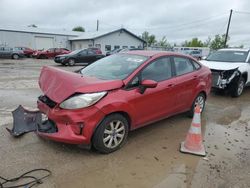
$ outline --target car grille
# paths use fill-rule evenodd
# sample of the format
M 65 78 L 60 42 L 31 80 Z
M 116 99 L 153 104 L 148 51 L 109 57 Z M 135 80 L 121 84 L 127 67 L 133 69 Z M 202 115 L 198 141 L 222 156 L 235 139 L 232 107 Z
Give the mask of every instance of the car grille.
M 42 102 L 44 103 L 51 108 L 53 108 L 58 104 L 45 95 L 42 96 L 39 96 L 38 99 Z

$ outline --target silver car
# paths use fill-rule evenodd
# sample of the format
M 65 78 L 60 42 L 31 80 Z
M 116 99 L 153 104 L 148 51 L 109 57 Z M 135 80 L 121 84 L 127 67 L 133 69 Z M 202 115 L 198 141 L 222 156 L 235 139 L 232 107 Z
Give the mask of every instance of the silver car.
M 22 57 L 24 57 L 24 52 L 21 50 L 15 49 L 17 48 L 5 47 L 1 47 L 0 45 L 0 58 L 7 58 L 18 59 Z

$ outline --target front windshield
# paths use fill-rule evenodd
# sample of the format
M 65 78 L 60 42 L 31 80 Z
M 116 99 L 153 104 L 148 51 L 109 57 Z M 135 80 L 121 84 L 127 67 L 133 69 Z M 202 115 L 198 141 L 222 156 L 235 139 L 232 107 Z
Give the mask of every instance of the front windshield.
M 229 62 L 246 62 L 247 57 L 248 53 L 249 52 L 241 51 L 228 50 L 222 51 L 224 50 L 220 50 L 218 51 L 217 51 L 209 55 L 206 59 L 206 60 L 211 61 Z
M 126 78 L 128 76 L 138 67 L 144 62 L 148 59 L 148 57 L 139 55 L 123 54 L 114 54 L 116 55 L 109 56 L 101 59 L 81 70 L 81 74 L 85 76 L 90 76 L 105 80 L 122 80 Z
M 79 52 L 83 50 L 81 49 L 79 50 L 75 50 L 70 53 L 69 54 L 69 55 L 73 55 L 78 53 Z

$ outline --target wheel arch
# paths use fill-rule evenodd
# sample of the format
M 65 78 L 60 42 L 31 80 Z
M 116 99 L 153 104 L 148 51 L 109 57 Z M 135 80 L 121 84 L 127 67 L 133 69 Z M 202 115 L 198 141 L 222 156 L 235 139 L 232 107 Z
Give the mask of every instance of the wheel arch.
M 114 114 L 119 114 L 126 118 L 126 119 L 128 122 L 129 132 L 131 129 L 131 118 L 127 112 L 123 111 L 115 111 L 113 112 L 112 112 L 108 114 L 105 115 L 102 119 L 95 127 L 93 130 L 91 137 L 91 143 L 93 143 L 93 138 L 96 130 L 101 124 L 104 120 L 106 118 L 109 116 L 113 115 Z
M 247 82 L 248 78 L 248 73 L 247 72 L 243 72 L 241 75 L 243 79 L 244 77 L 245 84 Z

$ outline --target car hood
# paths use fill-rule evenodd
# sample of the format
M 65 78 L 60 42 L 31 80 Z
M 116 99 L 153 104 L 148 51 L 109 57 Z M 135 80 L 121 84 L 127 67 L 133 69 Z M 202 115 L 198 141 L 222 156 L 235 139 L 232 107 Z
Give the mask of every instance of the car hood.
M 93 77 L 85 77 L 79 74 L 66 71 L 57 68 L 46 66 L 44 66 L 41 71 L 41 72 L 39 80 L 39 85 L 44 94 L 50 98 L 52 100 L 58 103 L 60 103 L 72 95 L 76 93 L 89 93 L 105 91 L 121 88 L 124 84 L 122 80 L 101 80 L 97 78 Z
M 201 60 L 200 62 L 204 65 L 211 69 L 216 70 L 230 70 L 235 69 L 245 64 L 244 62 L 232 62 L 234 63 L 230 62 L 225 62 L 211 61 Z

